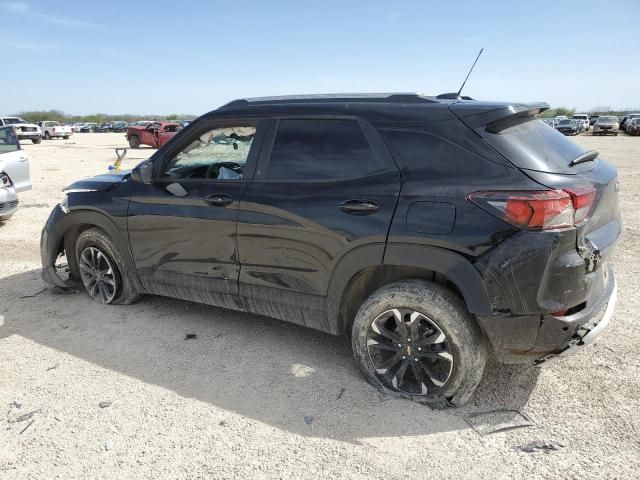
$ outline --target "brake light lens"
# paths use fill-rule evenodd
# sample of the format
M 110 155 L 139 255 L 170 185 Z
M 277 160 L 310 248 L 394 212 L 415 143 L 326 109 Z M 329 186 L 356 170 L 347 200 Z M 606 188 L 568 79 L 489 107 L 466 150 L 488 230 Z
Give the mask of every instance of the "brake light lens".
M 561 190 L 533 191 L 507 191 L 475 192 L 470 194 L 466 197 L 472 202 L 491 213 L 496 214 L 505 221 L 519 228 L 530 230 L 547 230 L 571 228 L 579 225 L 586 220 L 595 200 L 595 188 L 589 187 L 587 188 L 576 188 Z

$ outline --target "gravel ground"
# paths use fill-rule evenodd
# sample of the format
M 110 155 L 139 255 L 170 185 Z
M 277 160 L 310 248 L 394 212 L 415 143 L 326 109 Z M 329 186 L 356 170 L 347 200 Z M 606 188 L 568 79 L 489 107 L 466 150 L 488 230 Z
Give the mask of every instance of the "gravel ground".
M 625 224 L 615 261 L 620 296 L 613 322 L 600 341 L 587 350 L 542 368 L 490 365 L 484 383 L 467 407 L 443 411 L 380 395 L 360 377 L 345 340 L 278 321 L 150 295 L 131 307 L 99 306 L 85 294 L 56 294 L 46 288 L 39 276 L 39 233 L 63 186 L 78 178 L 106 172 L 116 146 L 125 146 L 123 134 L 78 134 L 69 139 L 24 145 L 31 158 L 33 190 L 21 195 L 22 207 L 14 217 L 0 227 L 0 416 L 0 478 L 351 478 L 575 478 L 636 478 L 640 465 L 640 330 L 638 322 L 640 279 L 640 138 L 579 136 L 575 140 L 598 150 L 618 167 L 622 186 L 620 194 Z M 502 408 L 521 410 L 535 425 L 480 437 L 464 418 L 469 413 Z M 517 447 L 536 441 L 557 442 L 556 451 L 526 453 Z M 132 166 L 153 153 L 151 149 L 130 151 L 124 166 Z M 198 334 L 196 339 L 184 340 L 188 333 Z

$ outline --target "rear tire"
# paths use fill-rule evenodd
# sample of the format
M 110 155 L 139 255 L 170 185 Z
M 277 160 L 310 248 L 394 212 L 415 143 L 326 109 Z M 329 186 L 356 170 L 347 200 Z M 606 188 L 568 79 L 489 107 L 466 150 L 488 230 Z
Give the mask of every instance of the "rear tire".
M 50 136 L 49 132 L 45 132 L 44 138 L 47 140 L 51 140 L 51 134 Z
M 138 137 L 134 135 L 129 137 L 129 143 L 130 147 L 135 149 L 139 148 L 140 142 L 139 144 L 139 139 Z
M 71 137 L 67 136 L 63 136 L 64 141 L 65 140 L 67 140 Z
M 40 138 L 33 138 L 32 141 L 33 144 L 40 144 L 42 139 Z
M 360 308 L 352 326 L 352 345 L 354 356 L 367 380 L 382 392 L 422 403 L 438 405 L 462 405 L 467 402 L 481 381 L 488 354 L 486 343 L 482 333 L 461 299 L 450 291 L 439 285 L 424 280 L 406 280 L 388 285 L 373 293 Z
M 111 238 L 103 231 L 97 228 L 92 228 L 81 233 L 76 240 L 75 251 L 75 258 L 79 271 L 80 279 L 91 298 L 100 303 L 111 304 L 131 304 L 138 300 L 141 296 L 135 288 L 133 269 L 119 251 Z

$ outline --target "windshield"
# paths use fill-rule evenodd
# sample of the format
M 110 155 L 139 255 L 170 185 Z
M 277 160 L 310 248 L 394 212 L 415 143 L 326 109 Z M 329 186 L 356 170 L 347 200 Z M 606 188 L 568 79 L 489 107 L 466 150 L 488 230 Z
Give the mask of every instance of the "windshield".
M 488 126 L 483 136 L 486 141 L 516 166 L 520 168 L 545 172 L 574 174 L 594 167 L 594 162 L 588 162 L 570 167 L 569 163 L 589 151 L 588 150 L 568 139 L 561 133 L 538 119 L 523 119 L 523 121 L 507 127 L 498 131 L 492 131 Z M 571 120 L 565 120 L 560 123 L 571 125 Z
M 20 149 L 20 145 L 18 140 L 13 130 L 13 127 L 0 127 L 0 154 L 16 151 Z
M 617 118 L 612 116 L 604 116 L 597 119 L 598 123 L 617 123 Z
M 559 123 L 559 125 L 571 125 L 574 123 L 570 120 L 561 120 Z
M 8 118 L 4 118 L 4 121 L 6 125 L 12 125 L 24 123 L 28 123 L 26 121 L 20 118 L 14 117 L 10 117 Z
M 585 115 L 575 115 L 574 114 L 573 119 L 582 120 L 586 120 L 589 118 Z

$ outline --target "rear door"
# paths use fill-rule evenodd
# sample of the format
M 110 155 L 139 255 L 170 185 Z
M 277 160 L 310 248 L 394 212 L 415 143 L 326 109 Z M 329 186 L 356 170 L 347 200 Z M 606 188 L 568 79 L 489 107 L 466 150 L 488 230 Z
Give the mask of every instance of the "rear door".
M 9 177 L 16 191 L 19 192 L 30 190 L 32 186 L 30 175 L 28 157 L 25 151 L 21 149 L 19 141 L 14 131 L 12 126 L 0 127 L 0 172 L 4 171 Z
M 386 238 L 400 189 L 400 176 L 397 168 L 377 133 L 368 123 L 354 118 L 338 118 L 282 117 L 271 121 L 265 144 L 261 152 L 254 181 L 249 184 L 240 203 L 238 226 L 238 244 L 240 259 L 240 294 L 247 310 L 326 330 L 325 299 L 333 269 L 347 253 L 364 245 L 377 245 L 378 262 L 382 262 Z

